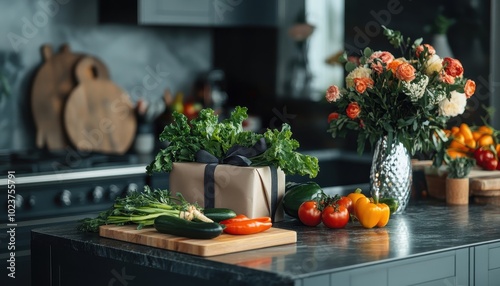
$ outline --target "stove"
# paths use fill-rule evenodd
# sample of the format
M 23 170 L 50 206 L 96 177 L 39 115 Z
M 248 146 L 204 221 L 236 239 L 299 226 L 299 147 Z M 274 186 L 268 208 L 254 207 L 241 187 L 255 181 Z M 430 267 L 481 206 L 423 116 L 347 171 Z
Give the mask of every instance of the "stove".
M 6 179 L 10 173 L 14 179 L 11 183 L 15 184 L 15 208 L 16 218 L 21 220 L 38 219 L 45 217 L 60 216 L 105 209 L 118 197 L 133 191 L 141 190 L 146 182 L 146 164 L 140 162 L 136 155 L 119 155 L 91 154 L 84 156 L 75 156 L 79 153 L 63 152 L 32 152 L 14 153 L 0 156 L 0 177 L 3 173 Z M 7 180 L 1 180 L 0 186 L 5 189 L 9 186 Z M 0 201 L 7 205 L 8 196 L 4 196 Z M 0 222 L 7 222 L 7 217 L 0 217 Z
M 5 154 L 0 154 L 0 188 L 5 190 L 0 198 L 0 202 L 5 210 L 0 217 L 0 260 L 9 259 L 12 251 L 6 245 L 13 239 L 9 231 L 15 228 L 15 253 L 17 261 L 17 276 L 23 279 L 30 279 L 30 236 L 31 229 L 46 226 L 73 222 L 88 217 L 93 217 L 112 206 L 116 198 L 137 191 L 142 191 L 145 185 L 150 183 L 151 177 L 146 174 L 146 165 L 152 160 L 141 158 L 134 154 L 118 155 L 96 154 L 88 154 L 84 155 L 70 150 L 62 152 L 30 151 Z

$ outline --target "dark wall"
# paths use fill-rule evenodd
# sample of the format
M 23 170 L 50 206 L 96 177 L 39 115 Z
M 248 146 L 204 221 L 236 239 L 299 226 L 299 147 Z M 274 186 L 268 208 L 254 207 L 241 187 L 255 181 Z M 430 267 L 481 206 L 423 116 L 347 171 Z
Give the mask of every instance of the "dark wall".
M 400 31 L 405 37 L 409 37 L 413 40 L 421 37 L 427 43 L 434 44 L 433 37 L 435 33 L 432 27 L 438 14 L 441 13 L 448 18 L 454 19 L 455 23 L 448 30 L 447 37 L 453 56 L 461 61 L 464 67 L 464 76 L 475 81 L 477 85 L 476 94 L 468 102 L 467 111 L 462 115 L 449 121 L 451 125 L 456 125 L 462 122 L 473 124 L 483 124 L 482 118 L 488 114 L 483 107 L 490 104 L 489 78 L 490 68 L 490 1 L 454 0 L 423 0 L 419 1 L 403 0 L 377 0 L 373 1 L 352 0 L 346 1 L 345 12 L 345 39 L 347 51 L 357 52 L 367 46 L 374 49 L 394 51 L 397 57 L 397 51 L 387 42 L 380 25 L 384 25 L 391 29 Z M 440 50 L 435 46 L 439 55 Z

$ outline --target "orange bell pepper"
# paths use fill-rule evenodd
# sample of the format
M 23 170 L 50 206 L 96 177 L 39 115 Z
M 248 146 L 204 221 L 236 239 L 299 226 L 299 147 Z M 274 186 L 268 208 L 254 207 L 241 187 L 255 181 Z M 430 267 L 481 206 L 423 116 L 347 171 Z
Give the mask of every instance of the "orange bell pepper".
M 485 135 L 481 136 L 477 142 L 477 146 L 480 147 L 492 145 L 495 143 L 492 135 L 487 134 L 483 134 Z
M 355 217 L 356 215 L 356 203 L 360 198 L 367 197 L 360 191 L 362 190 L 358 188 L 353 192 L 347 195 L 348 198 L 351 199 L 353 208 L 353 213 Z
M 493 133 L 494 133 L 492 128 L 488 126 L 484 125 L 482 126 L 480 126 L 477 131 L 483 134 L 493 135 Z
M 448 148 L 446 151 L 446 152 L 450 157 L 450 158 L 454 159 L 456 158 L 467 157 L 467 153 L 460 150 L 452 149 L 453 148 Z
M 465 123 L 461 123 L 459 127 L 460 134 L 462 134 L 464 138 L 464 140 L 471 140 L 473 139 L 473 135 L 471 130 L 467 124 Z

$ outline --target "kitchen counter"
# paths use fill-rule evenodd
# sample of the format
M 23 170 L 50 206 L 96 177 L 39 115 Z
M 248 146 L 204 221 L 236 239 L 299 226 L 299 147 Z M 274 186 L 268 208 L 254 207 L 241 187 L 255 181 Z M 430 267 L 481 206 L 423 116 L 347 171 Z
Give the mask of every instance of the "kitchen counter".
M 405 213 L 393 216 L 385 228 L 364 229 L 357 223 L 351 223 L 344 229 L 328 229 L 323 226 L 305 227 L 295 220 L 289 218 L 283 222 L 275 223 L 275 227 L 296 230 L 298 243 L 205 258 L 103 238 L 93 233 L 82 233 L 75 230 L 76 224 L 32 230 L 32 261 L 33 277 L 39 286 L 53 283 L 63 285 L 146 285 L 153 283 L 183 280 L 182 285 L 335 285 L 363 285 L 364 278 L 368 281 L 378 278 L 369 285 L 393 285 L 418 284 L 434 282 L 426 285 L 470 285 L 498 285 L 500 281 L 500 253 L 500 207 L 475 205 L 461 206 L 448 206 L 442 202 L 429 200 L 410 204 Z

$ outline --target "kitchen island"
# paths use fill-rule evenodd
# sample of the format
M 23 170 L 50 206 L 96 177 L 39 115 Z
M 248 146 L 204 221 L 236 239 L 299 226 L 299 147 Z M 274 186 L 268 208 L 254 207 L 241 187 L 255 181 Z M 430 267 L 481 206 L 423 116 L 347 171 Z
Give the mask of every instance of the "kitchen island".
M 57 227 L 38 228 L 32 232 L 32 285 L 243 285 L 398 285 L 500 285 L 500 207 L 471 204 L 467 206 L 447 206 L 444 202 L 428 200 L 410 204 L 405 213 L 393 216 L 385 228 L 364 229 L 357 223 L 351 223 L 344 229 L 328 229 L 321 225 L 317 227 L 306 227 L 291 218 L 273 225 L 280 228 L 296 230 L 298 243 L 209 257 L 199 257 L 100 237 L 95 233 L 84 233 L 76 231 L 76 223 Z

